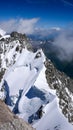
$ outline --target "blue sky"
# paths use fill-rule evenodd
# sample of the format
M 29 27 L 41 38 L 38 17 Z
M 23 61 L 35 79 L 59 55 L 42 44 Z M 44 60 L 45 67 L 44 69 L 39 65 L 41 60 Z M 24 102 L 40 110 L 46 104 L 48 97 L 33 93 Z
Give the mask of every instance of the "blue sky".
M 73 0 L 0 0 L 0 22 L 3 21 L 3 22 L 11 19 L 22 19 L 20 18 L 27 19 L 31 19 L 35 18 L 39 19 L 37 23 L 36 21 L 37 26 L 43 28 L 41 27 L 48 28 L 56 26 L 63 27 L 69 26 L 67 25 L 73 22 Z

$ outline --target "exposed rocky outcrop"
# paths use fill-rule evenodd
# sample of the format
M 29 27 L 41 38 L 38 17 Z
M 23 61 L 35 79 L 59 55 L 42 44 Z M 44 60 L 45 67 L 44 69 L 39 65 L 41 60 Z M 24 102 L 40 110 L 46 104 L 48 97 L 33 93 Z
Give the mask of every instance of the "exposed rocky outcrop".
M 50 60 L 46 60 L 45 64 L 46 68 L 46 73 L 45 71 L 46 75 L 46 78 L 48 83 L 51 88 L 52 89 L 56 90 L 56 93 L 58 97 L 59 101 L 59 105 L 62 111 L 62 112 L 65 116 L 66 117 L 69 119 L 67 120 L 73 124 L 73 102 L 72 98 L 73 94 L 73 80 L 68 77 L 63 73 L 57 70 L 54 66 Z
M 22 34 L 17 32 L 13 32 L 10 34 L 12 38 L 13 37 L 15 39 L 20 39 L 18 38 L 23 39 L 27 39 L 26 35 L 24 34 Z
M 32 128 L 29 124 L 25 122 L 21 119 L 20 119 L 12 113 L 5 103 L 4 102 L 0 100 L 0 130 L 34 130 L 34 128 Z
M 22 34 L 17 32 L 13 32 L 9 35 L 11 36 L 11 40 L 19 40 L 19 41 L 23 46 L 24 48 L 25 44 L 26 41 L 27 44 L 26 45 L 28 50 L 32 50 L 32 48 L 31 44 L 28 43 L 28 39 L 26 35 L 24 34 Z
M 2 37 L 0 33 L 0 39 Z
M 28 41 L 27 36 L 24 34 L 18 33 L 16 32 L 12 32 L 10 36 L 10 37 L 3 39 L 5 38 L 0 39 L 0 82 L 2 78 L 4 74 L 4 73 L 7 68 L 8 67 L 14 64 L 16 60 L 17 55 L 18 53 L 22 53 L 22 50 L 26 47 L 29 51 L 33 51 L 33 47 L 32 46 Z M 8 60 L 11 58 L 8 59 L 9 56 L 7 56 L 8 54 L 14 47 L 15 49 L 15 51 L 12 57 L 11 61 Z

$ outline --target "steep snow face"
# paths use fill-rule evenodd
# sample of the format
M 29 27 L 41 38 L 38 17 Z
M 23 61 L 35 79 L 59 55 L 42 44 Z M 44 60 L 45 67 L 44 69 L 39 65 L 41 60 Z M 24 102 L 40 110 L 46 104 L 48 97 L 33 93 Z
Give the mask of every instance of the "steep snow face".
M 25 49 L 24 49 L 20 56 L 19 57 L 17 61 L 12 68 L 11 67 L 7 73 L 6 71 L 5 77 L 4 75 L 5 80 L 7 83 L 10 89 L 10 95 L 11 95 L 15 94 L 13 95 L 19 94 L 19 90 L 23 90 L 23 91 L 22 95 L 23 94 L 32 86 L 36 79 L 36 78 L 39 74 L 39 73 L 43 66 L 44 58 L 41 51 L 39 51 L 36 53 L 32 55 L 32 53 L 31 53 Z M 38 58 L 36 58 L 36 55 L 39 53 L 41 53 L 42 56 Z
M 49 100 L 48 100 L 49 102 L 45 105 L 44 106 L 42 110 L 43 115 L 42 118 L 37 121 L 33 124 L 33 127 L 37 129 L 35 130 L 73 130 L 73 126 L 71 124 L 70 125 L 68 121 L 64 116 L 61 111 L 59 107 L 59 100 L 56 95 L 56 90 L 50 89 L 50 87 L 47 83 L 45 75 L 46 67 L 45 69 L 45 65 L 42 69 L 42 70 L 39 75 L 35 83 L 35 84 L 37 87 L 38 88 L 42 90 L 42 89 L 46 90 L 49 94 Z
M 34 128 L 35 126 L 36 130 L 73 130 L 73 126 L 69 124 L 67 120 L 65 118 L 61 113 L 59 110 L 59 108 L 57 103 L 57 99 L 56 97 L 53 101 L 53 102 L 50 103 L 45 106 L 44 110 L 43 110 L 45 114 L 43 116 L 38 122 L 33 125 Z
M 19 56 L 17 60 L 13 66 L 9 68 L 7 72 L 5 73 L 4 78 L 4 87 L 7 94 L 6 93 L 6 97 L 5 102 L 10 106 L 12 111 L 17 114 L 21 117 L 28 122 L 34 122 L 31 120 L 35 120 L 39 119 L 39 114 L 38 114 L 41 108 L 49 102 L 53 100 L 55 96 L 50 93 L 48 86 L 43 76 L 43 80 L 42 84 L 40 80 L 38 80 L 40 77 L 40 76 L 45 69 L 44 66 L 45 57 L 43 52 L 41 51 L 43 50 L 39 50 L 35 53 L 30 52 L 25 48 Z M 12 56 L 11 55 L 14 53 L 15 47 L 14 48 L 12 51 L 9 51 L 13 53 L 12 54 L 10 53 L 10 60 Z M 41 87 L 40 85 L 42 85 L 42 89 Z M 20 114 L 17 113 L 20 112 Z M 38 79 L 37 78 L 38 76 Z
M 3 36 L 7 33 L 4 31 L 5 30 L 0 29 L 0 35 Z
M 59 108 L 59 105 L 58 100 L 56 96 L 56 92 L 55 90 L 51 90 L 49 85 L 47 84 L 45 72 L 46 70 L 46 68 L 44 64 L 46 58 L 42 50 L 38 50 L 38 51 L 34 53 L 27 50 L 26 47 L 21 49 L 21 45 L 20 45 L 19 41 L 13 41 L 15 42 L 11 42 L 7 47 L 6 45 L 7 50 L 6 52 L 4 51 L 2 55 L 1 53 L 2 65 L 0 65 L 6 69 L 7 69 L 3 78 L 2 85 L 2 89 L 3 87 L 4 91 L 1 91 L 0 96 L 4 101 L 4 98 L 6 103 L 12 111 L 20 117 L 24 119 L 26 121 L 32 124 L 33 127 L 37 129 L 35 130 L 73 130 L 73 126 L 69 124 L 66 118 L 64 117 Z

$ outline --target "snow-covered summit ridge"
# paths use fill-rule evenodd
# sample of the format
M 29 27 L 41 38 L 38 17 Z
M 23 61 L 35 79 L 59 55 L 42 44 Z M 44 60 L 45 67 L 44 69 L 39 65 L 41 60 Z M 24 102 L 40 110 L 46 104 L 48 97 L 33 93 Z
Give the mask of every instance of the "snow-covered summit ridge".
M 27 50 L 27 46 L 26 42 L 20 43 L 20 41 L 18 40 L 14 40 L 10 42 L 9 43 L 9 44 L 2 42 L 2 45 L 3 51 L 1 54 L 1 69 L 6 69 L 5 73 L 2 79 L 2 81 L 0 87 L 1 91 L 0 95 L 2 99 L 4 98 L 5 102 L 13 112 L 26 121 L 32 124 L 32 126 L 38 130 L 73 130 L 73 126 L 70 124 L 69 124 L 67 120 L 62 113 L 59 106 L 59 98 L 60 97 L 56 96 L 56 89 L 52 88 L 53 85 L 59 83 L 58 86 L 63 85 L 62 83 L 61 85 L 61 80 L 55 71 L 54 67 L 51 68 L 50 59 L 49 61 L 48 68 L 45 66 L 46 58 L 42 50 L 41 49 L 34 53 L 35 52 L 29 51 Z M 58 78 L 58 82 L 57 79 L 55 82 L 54 79 L 56 77 L 53 77 L 49 76 L 54 72 L 55 72 L 55 76 Z M 49 71 L 48 75 L 45 73 L 47 69 L 47 71 L 48 72 Z M 46 81 L 46 76 L 48 76 L 47 80 Z M 52 83 L 51 81 L 52 78 Z M 53 72 L 52 71 L 53 68 Z M 49 81 L 48 79 L 49 77 Z M 47 82 L 48 80 L 48 84 Z
M 38 50 L 37 52 L 33 53 L 34 52 L 30 52 L 25 48 L 24 48 L 21 54 L 18 56 L 17 60 L 14 65 L 7 70 L 4 76 L 4 87 L 6 92 L 7 92 L 5 100 L 6 103 L 15 114 L 22 118 L 26 121 L 33 124 L 31 125 L 38 130 L 46 130 L 50 128 L 50 130 L 54 130 L 54 128 L 56 128 L 60 130 L 72 130 L 73 127 L 70 125 L 60 111 L 56 96 L 55 90 L 51 90 L 47 83 L 45 75 L 45 71 L 46 69 L 44 64 L 45 60 L 45 56 L 42 50 Z M 52 125 L 50 121 L 50 120 L 52 120 Z M 64 121 L 64 125 L 63 123 Z

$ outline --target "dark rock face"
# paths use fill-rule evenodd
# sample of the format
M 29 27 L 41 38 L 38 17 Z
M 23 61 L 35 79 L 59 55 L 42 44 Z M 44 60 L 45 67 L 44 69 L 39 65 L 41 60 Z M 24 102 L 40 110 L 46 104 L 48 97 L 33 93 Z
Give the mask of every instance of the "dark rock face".
M 2 37 L 0 33 L 0 39 Z
M 0 81 L 1 83 L 1 79 L 2 79 L 5 72 L 5 70 L 3 69 L 1 69 L 0 76 Z
M 57 70 L 54 66 L 50 60 L 46 60 L 45 64 L 46 68 L 46 73 L 45 71 L 46 75 L 46 78 L 48 83 L 51 88 L 51 89 L 55 89 L 56 91 L 56 93 L 58 97 L 59 101 L 59 105 L 62 111 L 62 112 L 65 116 L 66 117 L 69 119 L 67 120 L 73 124 L 73 102 L 72 98 L 73 94 L 73 80 L 68 77 L 63 73 Z
M 24 34 L 22 34 L 17 32 L 13 32 L 10 34 L 11 38 L 10 36 L 10 41 L 17 40 L 20 42 L 21 46 L 21 47 L 25 47 L 25 42 L 27 47 L 27 48 L 30 52 L 32 50 L 33 51 L 32 45 L 28 43 L 27 36 Z
M 21 119 L 20 119 L 12 113 L 5 103 L 4 102 L 0 100 L 0 130 L 36 130 L 33 128 L 28 124 Z
M 17 32 L 13 32 L 10 34 L 11 38 L 23 40 L 27 40 L 27 38 L 25 34 L 22 34 Z

